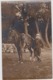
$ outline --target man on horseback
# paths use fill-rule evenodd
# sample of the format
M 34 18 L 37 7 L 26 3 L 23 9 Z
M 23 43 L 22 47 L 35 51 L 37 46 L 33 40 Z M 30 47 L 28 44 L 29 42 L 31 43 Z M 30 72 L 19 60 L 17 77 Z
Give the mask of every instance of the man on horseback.
M 14 31 L 10 33 L 13 34 L 11 35 L 10 34 L 11 38 L 15 39 L 14 40 L 14 43 L 18 50 L 19 58 L 20 61 L 20 53 L 22 56 L 23 50 L 24 48 L 24 52 L 27 47 L 30 52 L 30 57 L 32 57 L 32 52 L 33 54 L 32 47 L 34 51 L 34 62 L 35 60 L 35 56 L 39 62 L 40 60 L 40 58 L 39 58 L 41 51 L 40 43 L 41 41 L 41 36 L 38 34 L 36 34 L 35 38 L 33 38 L 28 34 L 23 33 L 22 31 L 22 26 L 25 26 L 20 24 L 22 23 L 19 21 L 21 21 L 20 17 L 21 19 L 21 14 L 22 13 L 18 12 L 16 14 L 17 19 L 16 17 L 17 21 L 17 23 L 15 20 L 15 24 L 12 26 L 14 26 L 14 30 L 11 31 Z M 19 32 L 20 34 L 17 33 Z M 19 31 L 20 29 L 21 31 Z M 13 36 L 12 38 L 12 36 L 13 35 Z M 21 27 L 21 28 L 20 28 L 20 27 Z M 12 41 L 13 41 L 13 40 L 12 40 Z

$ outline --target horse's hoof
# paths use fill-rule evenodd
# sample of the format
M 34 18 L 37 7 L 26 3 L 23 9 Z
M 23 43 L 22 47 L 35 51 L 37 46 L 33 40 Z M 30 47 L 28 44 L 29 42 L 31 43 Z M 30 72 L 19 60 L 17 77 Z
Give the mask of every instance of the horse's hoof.
M 32 57 L 30 57 L 30 62 L 32 59 Z
M 20 61 L 17 62 L 20 63 Z
M 20 63 L 23 64 L 23 62 Z
M 41 62 L 41 59 L 39 59 L 38 62 Z
M 35 63 L 35 58 L 33 60 Z

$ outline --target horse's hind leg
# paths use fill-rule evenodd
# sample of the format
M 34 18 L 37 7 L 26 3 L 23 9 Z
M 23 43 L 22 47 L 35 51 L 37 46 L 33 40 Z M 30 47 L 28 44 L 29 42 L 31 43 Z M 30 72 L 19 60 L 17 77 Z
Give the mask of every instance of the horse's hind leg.
M 28 48 L 30 52 L 30 60 L 32 60 L 32 54 L 33 52 L 31 48 L 32 47 Z

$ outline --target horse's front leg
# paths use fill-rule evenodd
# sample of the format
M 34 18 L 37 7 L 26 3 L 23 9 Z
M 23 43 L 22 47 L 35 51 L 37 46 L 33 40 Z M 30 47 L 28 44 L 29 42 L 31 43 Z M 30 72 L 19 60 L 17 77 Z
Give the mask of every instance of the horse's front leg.
M 31 47 L 28 48 L 30 52 L 30 60 L 32 60 L 32 54 L 33 52 Z
M 17 61 L 23 63 L 22 54 L 23 52 L 21 48 L 18 50 L 18 51 L 19 60 Z

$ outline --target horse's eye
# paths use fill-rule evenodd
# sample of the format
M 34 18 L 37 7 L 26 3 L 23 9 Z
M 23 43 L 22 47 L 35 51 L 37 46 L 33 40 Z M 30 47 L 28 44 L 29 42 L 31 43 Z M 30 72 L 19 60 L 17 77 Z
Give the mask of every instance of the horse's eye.
M 9 40 L 12 40 L 12 37 L 10 37 Z
M 9 35 L 11 32 L 12 31 L 9 31 Z

